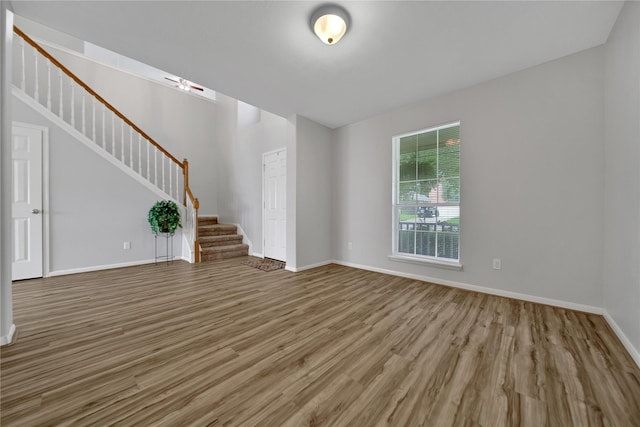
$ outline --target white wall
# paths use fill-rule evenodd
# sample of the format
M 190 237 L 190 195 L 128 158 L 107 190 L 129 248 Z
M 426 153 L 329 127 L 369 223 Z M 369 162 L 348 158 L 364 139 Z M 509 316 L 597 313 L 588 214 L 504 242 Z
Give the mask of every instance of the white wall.
M 134 123 L 179 160 L 189 159 L 190 185 L 195 197 L 200 200 L 200 214 L 217 214 L 217 188 L 214 184 L 218 178 L 217 133 L 218 122 L 216 104 L 203 98 L 186 93 L 176 88 L 146 79 L 94 61 L 71 52 L 45 46 L 46 50 Z
M 604 307 L 635 349 L 636 360 L 640 365 L 640 2 L 627 2 L 622 10 L 606 45 L 605 70 L 606 105 L 605 110 L 605 198 L 607 207 L 604 225 L 604 283 L 603 287 Z
M 587 306 L 602 307 L 603 205 L 603 48 L 599 47 L 344 127 L 335 131 L 333 156 L 334 228 L 334 255 L 341 262 L 446 281 L 462 283 Z M 461 253 L 462 271 L 390 261 L 391 244 L 392 136 L 459 120 L 461 124 Z M 502 258 L 502 270 L 492 270 L 492 258 Z M 353 243 L 353 250 L 347 250 L 348 241 Z
M 13 120 L 47 127 L 49 131 L 49 180 L 50 270 L 53 274 L 78 271 L 116 265 L 141 263 L 154 258 L 154 238 L 147 221 L 147 213 L 158 199 L 157 195 L 104 159 L 36 112 L 17 98 L 13 97 Z M 178 257 L 182 252 L 182 239 L 179 230 L 174 239 L 174 255 Z M 123 250 L 124 241 L 131 242 L 131 250 Z M 164 246 L 159 253 L 165 254 Z
M 328 262 L 333 259 L 332 253 L 331 234 L 332 227 L 331 222 L 332 207 L 331 186 L 331 163 L 332 133 L 330 129 L 298 115 L 296 123 L 297 164 L 296 211 L 297 220 L 296 227 L 297 254 L 296 263 L 297 269 L 302 269 L 306 267 Z
M 0 327 L 0 345 L 10 343 L 15 327 L 13 322 L 11 269 L 12 257 L 11 237 L 12 233 L 11 208 L 11 184 L 12 180 L 11 167 L 11 98 L 10 94 L 11 88 L 11 50 L 13 34 L 13 13 L 7 9 L 6 1 L 0 1 L 0 53 L 2 57 L 0 68 L 0 193 Z
M 251 244 L 251 253 L 259 255 L 263 253 L 262 229 L 262 154 L 287 146 L 287 120 L 283 118 L 223 95 L 218 95 L 219 119 L 218 137 L 221 143 L 216 155 L 219 157 L 218 201 L 220 221 L 240 224 Z
M 235 194 L 231 191 L 231 187 L 235 185 L 237 171 L 232 166 L 235 162 L 235 148 L 237 144 L 238 104 L 237 100 L 224 96 L 219 96 L 217 101 L 218 107 L 218 115 L 219 125 L 217 131 L 217 137 L 220 142 L 218 153 L 220 169 L 216 183 L 219 201 L 218 206 L 218 210 L 219 220 L 238 223 L 237 218 L 239 211 L 240 213 L 239 202 L 235 198 Z

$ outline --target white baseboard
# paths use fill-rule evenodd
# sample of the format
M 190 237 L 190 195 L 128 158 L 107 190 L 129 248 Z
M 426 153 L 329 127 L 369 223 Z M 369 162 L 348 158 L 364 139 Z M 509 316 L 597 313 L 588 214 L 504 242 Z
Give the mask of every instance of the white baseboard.
M 286 266 L 285 265 L 285 270 L 291 271 L 294 272 L 299 272 L 327 265 L 334 263 L 338 264 L 338 262 L 334 260 L 329 260 L 325 261 L 300 267 Z
M 12 342 L 14 334 L 15 334 L 16 328 L 15 324 L 12 324 L 9 331 L 7 335 L 4 335 L 0 337 L 0 346 L 9 344 Z
M 46 277 L 51 277 L 58 276 L 81 273 L 89 272 L 112 269 L 135 266 L 141 265 L 152 264 L 157 261 L 154 259 L 150 259 L 146 260 L 141 260 L 122 263 L 113 264 L 96 266 L 85 267 L 73 269 L 61 270 L 49 272 Z M 180 260 L 189 262 L 191 261 L 180 256 L 174 258 L 174 260 Z M 158 261 L 158 264 L 165 263 L 164 259 L 163 261 Z
M 418 280 L 451 287 L 474 291 L 481 293 L 504 297 L 542 304 L 601 315 L 604 313 L 602 308 L 559 300 L 541 297 L 509 291 L 491 288 L 452 281 L 427 276 L 411 274 L 395 271 L 335 260 L 333 263 L 345 266 L 402 277 Z
M 636 349 L 628 338 L 610 314 L 605 310 L 603 310 L 603 315 L 605 319 L 614 332 L 615 333 L 640 369 L 640 350 Z

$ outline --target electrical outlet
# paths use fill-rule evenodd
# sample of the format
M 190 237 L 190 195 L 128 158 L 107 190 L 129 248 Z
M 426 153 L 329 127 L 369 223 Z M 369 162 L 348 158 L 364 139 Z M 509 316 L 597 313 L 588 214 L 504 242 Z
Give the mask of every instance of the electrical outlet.
M 497 270 L 501 270 L 501 259 L 495 258 L 493 260 L 493 269 Z
M 348 250 L 352 250 L 353 249 L 353 245 L 352 242 L 348 242 Z
M 131 249 L 131 242 L 129 241 L 125 241 L 123 244 L 123 248 L 124 250 L 128 250 Z

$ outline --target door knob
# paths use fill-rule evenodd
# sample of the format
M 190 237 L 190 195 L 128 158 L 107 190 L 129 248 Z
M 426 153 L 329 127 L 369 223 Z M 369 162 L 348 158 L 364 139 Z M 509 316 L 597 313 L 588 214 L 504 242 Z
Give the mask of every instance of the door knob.
M 38 209 L 33 209 L 32 212 L 34 214 L 39 214 L 40 212 L 40 210 Z

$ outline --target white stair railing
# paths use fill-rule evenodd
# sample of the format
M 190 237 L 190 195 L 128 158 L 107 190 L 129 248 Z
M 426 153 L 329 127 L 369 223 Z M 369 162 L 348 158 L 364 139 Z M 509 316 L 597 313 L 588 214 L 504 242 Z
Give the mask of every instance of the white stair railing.
M 193 253 L 195 262 L 199 262 L 199 245 L 197 239 L 197 221 L 198 199 L 194 197 L 188 185 L 188 161 L 181 162 L 127 118 L 17 27 L 13 28 L 19 42 L 14 44 L 14 85 L 30 98 L 78 132 L 133 173 L 176 201 L 181 201 L 186 209 L 187 216 L 183 231 L 194 246 Z

